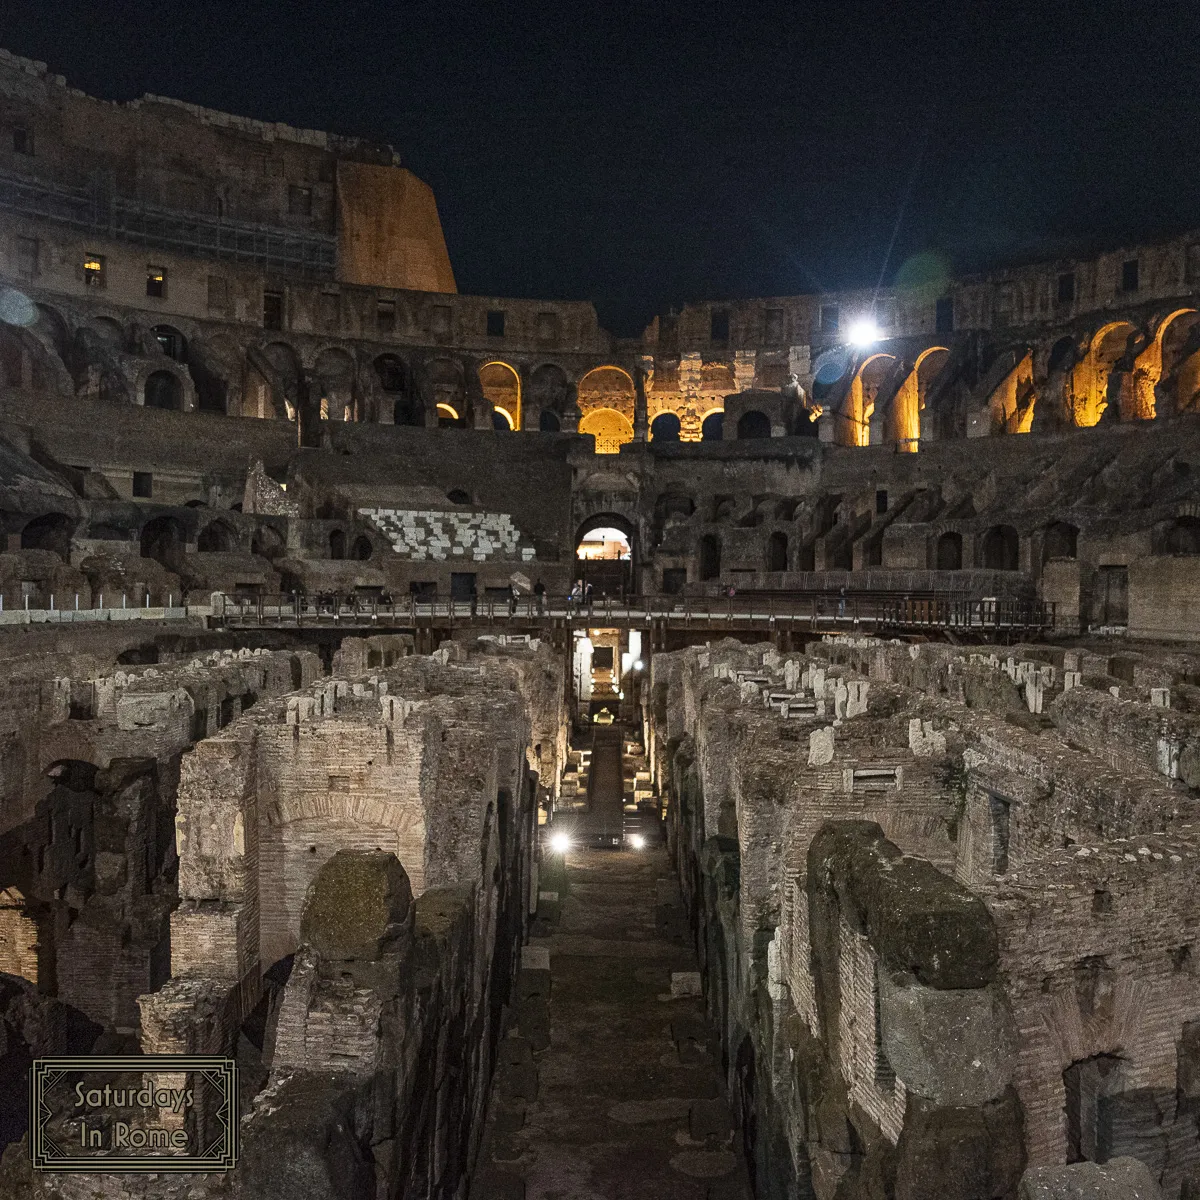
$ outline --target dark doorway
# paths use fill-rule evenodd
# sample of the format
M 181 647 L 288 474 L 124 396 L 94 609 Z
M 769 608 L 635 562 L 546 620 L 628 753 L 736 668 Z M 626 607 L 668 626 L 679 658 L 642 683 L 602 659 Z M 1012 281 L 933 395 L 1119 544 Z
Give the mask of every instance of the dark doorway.
M 26 524 L 21 533 L 20 544 L 22 549 L 46 550 L 54 553 L 65 561 L 69 560 L 70 549 L 74 523 L 71 519 L 62 514 L 47 514 L 36 518 Z
M 557 414 L 551 410 L 547 409 L 543 409 L 539 416 L 539 432 L 559 432 L 561 428 L 560 420 Z
M 714 535 L 708 534 L 701 537 L 699 551 L 699 570 L 701 582 L 719 578 L 721 571 L 721 548 L 719 539 Z
M 474 599 L 476 592 L 476 577 L 475 573 L 453 572 L 451 576 L 451 599 L 461 601 Z
M 1007 525 L 1000 525 L 992 528 L 985 533 L 982 543 L 982 566 L 986 569 L 1008 571 L 1016 571 L 1019 567 L 1019 537 L 1015 528 Z
M 183 557 L 184 535 L 183 528 L 174 517 L 159 517 L 147 523 L 141 532 L 140 543 L 141 556 L 155 560 L 169 570 L 176 571 Z
M 773 572 L 782 572 L 788 570 L 788 538 L 785 533 L 777 531 L 771 534 L 768 540 L 767 551 L 767 570 Z
M 147 378 L 144 391 L 144 406 L 174 411 L 183 411 L 183 390 L 182 385 L 174 373 L 167 371 L 156 371 Z
M 758 439 L 770 438 L 771 434 L 771 428 L 770 421 L 766 414 L 757 410 L 751 410 L 742 414 L 738 421 L 737 428 L 737 440 Z
M 1043 562 L 1056 558 L 1076 559 L 1077 555 L 1077 543 L 1078 529 L 1073 525 L 1063 522 L 1056 522 L 1046 528 L 1043 543 Z
M 1102 566 L 1097 569 L 1093 591 L 1092 624 L 1104 626 L 1122 626 L 1128 623 L 1128 566 Z
M 1102 1054 L 1074 1063 L 1063 1073 L 1067 1134 L 1067 1163 L 1089 1161 L 1103 1164 L 1111 1157 L 1113 1144 L 1113 1114 L 1110 1098 L 1120 1090 L 1119 1080 L 1121 1060 L 1114 1056 Z
M 723 437 L 723 412 L 711 412 L 702 422 L 702 441 L 720 441 Z
M 936 545 L 936 570 L 960 570 L 962 566 L 962 536 L 956 532 L 946 532 L 939 536 Z
M 329 536 L 330 559 L 340 560 L 345 558 L 345 534 L 340 530 L 333 530 Z

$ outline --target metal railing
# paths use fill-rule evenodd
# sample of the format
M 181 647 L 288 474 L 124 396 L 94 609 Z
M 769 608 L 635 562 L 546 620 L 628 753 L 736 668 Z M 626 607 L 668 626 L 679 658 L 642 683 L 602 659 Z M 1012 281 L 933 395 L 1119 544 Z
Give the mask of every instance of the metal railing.
M 462 623 L 517 626 L 564 622 L 576 625 L 649 627 L 658 623 L 674 628 L 741 628 L 867 631 L 943 629 L 973 632 L 1053 629 L 1055 604 L 1031 599 L 972 599 L 956 595 L 907 595 L 891 593 L 834 594 L 814 593 L 809 595 L 701 597 L 665 596 L 600 597 L 586 603 L 566 596 L 523 596 L 509 600 L 489 597 L 463 598 L 412 595 L 399 601 L 294 595 L 287 596 L 225 597 L 221 609 L 214 608 L 213 620 L 224 625 L 418 627 Z

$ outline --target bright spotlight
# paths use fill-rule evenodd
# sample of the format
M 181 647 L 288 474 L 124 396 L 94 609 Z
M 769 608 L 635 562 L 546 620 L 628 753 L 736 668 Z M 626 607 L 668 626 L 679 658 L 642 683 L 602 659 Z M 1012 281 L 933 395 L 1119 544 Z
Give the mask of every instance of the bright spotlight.
M 638 850 L 644 849 L 645 845 L 645 839 L 643 835 L 635 834 L 630 837 L 630 843 L 633 849 Z
M 553 834 L 550 839 L 550 845 L 552 850 L 557 853 L 566 853 L 570 847 L 570 839 L 567 833 L 559 831 Z
M 642 660 L 638 659 L 633 663 L 634 670 L 640 671 L 644 669 L 644 664 Z
M 879 329 L 874 319 L 870 317 L 863 317 L 856 321 L 850 328 L 848 337 L 851 344 L 858 347 L 864 347 L 872 344 L 879 339 Z

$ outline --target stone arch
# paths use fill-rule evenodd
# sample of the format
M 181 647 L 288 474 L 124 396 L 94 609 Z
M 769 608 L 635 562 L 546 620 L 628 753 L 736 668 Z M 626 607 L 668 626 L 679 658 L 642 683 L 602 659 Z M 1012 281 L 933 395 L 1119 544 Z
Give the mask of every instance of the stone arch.
M 532 421 L 532 414 L 537 413 L 539 430 L 547 431 L 541 423 L 541 416 L 547 413 L 553 414 L 557 420 L 555 430 L 561 429 L 571 397 L 572 388 L 566 371 L 556 363 L 541 363 L 530 373 L 529 384 L 523 406 L 526 411 L 526 422 Z
M 771 434 L 770 418 L 762 410 L 752 409 L 742 413 L 737 422 L 737 440 L 747 440 L 769 438 Z
M 124 336 L 124 331 L 119 321 L 112 317 L 104 315 L 93 315 L 90 319 L 90 325 L 101 337 L 106 343 L 119 350 L 123 348 Z
M 715 408 L 704 414 L 701 425 L 701 441 L 722 441 L 723 434 L 724 408 Z
M 1042 539 L 1042 560 L 1043 564 L 1053 558 L 1077 559 L 1077 542 L 1079 530 L 1075 525 L 1062 521 L 1057 521 L 1044 528 Z
M 237 364 L 241 353 L 234 340 L 222 333 L 208 339 L 193 338 L 188 350 L 188 369 L 194 385 L 197 411 L 225 414 L 240 409 L 241 389 Z
M 370 538 L 365 535 L 359 535 L 354 541 L 351 547 L 351 556 L 354 560 L 361 561 L 366 561 L 370 559 L 373 553 L 374 547 Z
M 650 440 L 669 441 L 680 441 L 681 424 L 677 415 L 668 412 L 657 415 L 650 427 Z
M 559 416 L 555 411 L 548 409 L 543 409 L 540 413 L 538 419 L 538 427 L 540 432 L 556 433 L 561 431 L 561 421 Z
M 599 454 L 613 454 L 618 452 L 621 446 L 633 440 L 634 432 L 631 421 L 621 412 L 608 408 L 596 408 L 588 412 L 580 422 L 578 433 L 595 436 L 595 452 Z
M 320 390 L 321 414 L 323 418 L 335 421 L 354 421 L 362 419 L 363 415 L 358 410 L 356 379 L 357 372 L 353 357 L 342 348 L 328 347 L 316 354 L 313 371 Z
M 935 345 L 926 348 L 917 357 L 911 370 L 900 383 L 890 405 L 888 426 L 884 441 L 905 452 L 917 452 L 922 435 L 923 413 L 930 388 L 948 363 L 950 356 L 949 347 Z
M 636 559 L 638 550 L 638 538 L 636 521 L 627 516 L 615 511 L 610 510 L 595 513 L 584 519 L 577 527 L 574 544 L 577 549 L 588 533 L 596 529 L 609 528 L 616 529 L 624 535 L 629 543 L 632 556 Z
M 1010 525 L 1004 524 L 991 527 L 980 538 L 980 565 L 985 569 L 1004 571 L 1015 571 L 1019 569 L 1019 536 L 1017 530 Z
M 31 328 L 45 340 L 45 344 L 55 352 L 63 366 L 69 369 L 71 365 L 71 356 L 72 337 L 67 321 L 57 309 L 39 302 L 36 306 L 39 318 Z
M 232 551 L 236 548 L 237 538 L 233 529 L 225 522 L 219 520 L 215 520 L 210 522 L 200 530 L 197 540 L 197 550 L 203 552 L 218 552 L 227 553 Z
M 634 416 L 636 389 L 631 375 L 623 368 L 613 365 L 603 365 L 591 369 L 582 376 L 578 385 L 578 400 L 580 411 L 585 416 L 592 412 L 607 410 L 615 411 L 631 422 Z
M 480 384 L 484 397 L 505 420 L 504 429 L 520 429 L 522 425 L 522 400 L 520 375 L 516 368 L 501 360 L 493 360 L 482 365 L 479 369 Z
M 176 517 L 165 515 L 154 518 L 145 524 L 140 532 L 140 553 L 142 557 L 154 560 L 168 570 L 176 571 L 182 560 L 186 535 L 183 525 Z
M 299 355 L 289 343 L 281 340 L 274 340 L 257 347 L 252 347 L 248 353 L 247 385 L 242 408 L 243 415 L 262 418 L 277 418 L 295 422 L 300 418 L 303 374 Z
M 380 397 L 379 404 L 380 419 L 385 420 L 384 413 L 390 413 L 392 424 L 400 426 L 423 427 L 426 423 L 426 416 L 421 398 L 408 365 L 399 355 L 389 352 L 376 357 L 372 363 L 375 385 Z
M 1162 553 L 1166 555 L 1179 556 L 1193 556 L 1200 555 L 1200 517 L 1192 515 L 1180 515 L 1168 524 L 1161 534 Z
M 139 390 L 140 401 L 144 406 L 178 412 L 184 410 L 184 387 L 177 374 L 173 370 L 153 370 L 146 375 Z
M 841 445 L 864 446 L 870 442 L 870 422 L 875 409 L 876 398 L 888 375 L 897 362 L 896 355 L 878 352 L 864 358 L 855 371 L 848 385 L 835 422 L 834 442 Z
M 69 562 L 72 537 L 76 526 L 75 519 L 62 513 L 47 513 L 34 518 L 25 524 L 20 533 L 20 545 L 22 549 L 31 549 L 49 551 L 55 554 L 65 562 Z
M 251 538 L 251 553 L 257 556 L 273 559 L 283 555 L 286 551 L 286 544 L 283 534 L 273 526 L 264 524 L 255 529 Z
M 1115 420 L 1122 414 L 1122 394 L 1127 381 L 1132 382 L 1128 359 L 1138 330 L 1130 321 L 1116 320 L 1101 326 L 1089 340 L 1088 349 L 1072 371 L 1071 397 L 1073 424 L 1079 427 L 1092 427 L 1102 419 Z M 1120 368 L 1123 361 L 1128 364 L 1125 369 Z
M 1176 310 L 1159 323 L 1155 338 L 1135 363 L 1135 384 L 1142 399 L 1149 393 L 1150 402 L 1141 406 L 1149 409 L 1149 416 L 1157 416 L 1159 402 L 1166 399 L 1166 412 L 1194 411 L 1200 401 L 1200 313 L 1193 309 L 1184 308 Z

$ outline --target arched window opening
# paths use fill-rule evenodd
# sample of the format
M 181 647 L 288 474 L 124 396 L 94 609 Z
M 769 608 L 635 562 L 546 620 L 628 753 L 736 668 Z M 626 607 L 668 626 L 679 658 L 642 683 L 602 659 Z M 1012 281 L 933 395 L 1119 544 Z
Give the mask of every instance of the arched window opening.
M 183 334 L 178 330 L 168 325 L 155 325 L 152 330 L 153 334 L 165 354 L 174 360 L 184 364 L 187 360 L 187 343 Z
M 1175 520 L 1167 531 L 1164 543 L 1165 553 L 1169 555 L 1186 556 L 1200 555 L 1200 518 L 1192 516 L 1181 516 Z
M 773 572 L 782 572 L 788 570 L 788 538 L 786 534 L 780 531 L 775 531 L 769 536 L 767 548 L 767 570 Z
M 1019 536 L 1013 527 L 1006 525 L 993 527 L 985 533 L 982 542 L 982 566 L 986 569 L 1006 571 L 1016 571 L 1019 567 Z
M 32 520 L 25 525 L 21 532 L 20 545 L 22 549 L 42 550 L 52 552 L 65 561 L 69 561 L 72 534 L 75 522 L 63 514 L 46 514 Z
M 703 441 L 720 441 L 723 437 L 723 425 L 724 413 L 716 410 L 705 417 L 702 424 L 701 433 Z
M 560 432 L 561 428 L 561 424 L 558 415 L 550 409 L 543 409 L 540 414 L 539 419 L 539 432 Z
M 493 407 L 492 424 L 494 430 L 503 432 L 512 431 L 515 427 L 512 418 L 506 410 L 500 407 Z
M 447 498 L 451 503 L 459 505 L 471 505 L 471 496 L 465 489 L 457 488 L 447 492 Z
M 663 413 L 656 417 L 652 423 L 650 429 L 651 440 L 662 441 L 680 441 L 681 424 L 679 419 L 674 413 Z
M 467 428 L 466 418 L 461 417 L 458 411 L 450 405 L 445 403 L 438 403 L 437 408 L 439 428 Z
M 937 570 L 962 570 L 962 538 L 960 534 L 951 530 L 940 535 L 936 544 L 936 553 L 935 564 Z
M 373 545 L 370 539 L 364 535 L 360 535 L 355 539 L 352 549 L 352 557 L 357 560 L 364 561 L 370 559 L 373 551 Z
M 1077 558 L 1077 544 L 1078 528 L 1066 522 L 1056 522 L 1047 527 L 1044 534 L 1043 545 L 1043 562 L 1056 558 L 1073 559 Z
M 336 560 L 341 560 L 345 558 L 345 535 L 343 531 L 339 530 L 333 530 L 329 536 L 329 542 L 330 558 Z
M 173 517 L 158 517 L 148 522 L 142 529 L 140 539 L 140 548 L 141 556 L 156 561 L 169 570 L 175 570 L 182 559 L 185 535 L 182 525 Z
M 197 549 L 202 552 L 230 552 L 233 547 L 233 536 L 231 531 L 223 522 L 214 521 L 209 524 L 200 532 L 197 542 Z
M 721 571 L 721 547 L 719 539 L 715 535 L 707 534 L 700 539 L 699 558 L 699 572 L 701 581 L 707 581 L 719 578 Z
M 748 410 L 739 418 L 737 426 L 737 440 L 745 440 L 769 438 L 771 434 L 770 420 L 766 414 L 758 410 Z
M 183 390 L 181 382 L 172 371 L 157 371 L 149 375 L 145 382 L 144 397 L 144 406 L 173 411 L 183 411 Z

